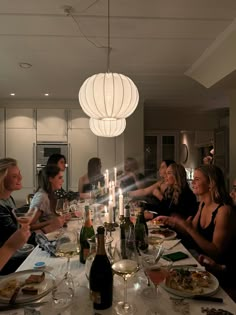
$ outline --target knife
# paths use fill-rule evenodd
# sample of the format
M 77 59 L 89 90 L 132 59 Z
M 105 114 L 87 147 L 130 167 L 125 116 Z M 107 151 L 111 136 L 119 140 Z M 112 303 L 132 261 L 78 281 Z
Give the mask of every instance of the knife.
M 223 303 L 223 299 L 221 298 L 211 296 L 195 295 L 189 298 L 192 298 L 190 299 L 205 301 L 214 302 Z
M 0 308 L 0 312 L 2 311 L 6 311 L 14 309 L 18 309 L 26 307 L 31 307 L 36 308 L 43 305 L 48 303 L 48 301 L 44 301 L 44 302 L 27 303 L 16 304 L 8 305 L 10 304 L 6 305 L 1 305 Z

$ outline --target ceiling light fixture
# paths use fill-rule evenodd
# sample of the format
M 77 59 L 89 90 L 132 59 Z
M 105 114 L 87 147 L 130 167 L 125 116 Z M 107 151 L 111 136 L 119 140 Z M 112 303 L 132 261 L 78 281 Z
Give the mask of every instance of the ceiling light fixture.
M 32 67 L 32 64 L 28 63 L 21 62 L 20 64 L 19 62 L 19 66 L 24 69 L 28 69 Z
M 15 93 L 10 93 L 11 96 L 15 96 Z
M 89 124 L 90 128 L 93 133 L 98 136 L 103 137 L 114 137 L 118 136 L 123 133 L 126 127 L 126 119 L 106 120 L 102 120 L 91 118 L 90 117 Z
M 45 93 L 44 96 L 49 96 L 49 93 Z
M 137 107 L 139 99 L 139 95 L 137 87 L 130 78 L 122 74 L 112 73 L 109 71 L 110 65 L 110 54 L 111 50 L 110 43 L 110 0 L 108 0 L 108 36 L 107 59 L 107 73 L 102 73 L 96 74 L 90 77 L 84 82 L 79 91 L 79 102 L 84 112 L 89 116 L 94 119 L 105 121 L 115 121 L 119 119 L 123 119 L 131 115 Z

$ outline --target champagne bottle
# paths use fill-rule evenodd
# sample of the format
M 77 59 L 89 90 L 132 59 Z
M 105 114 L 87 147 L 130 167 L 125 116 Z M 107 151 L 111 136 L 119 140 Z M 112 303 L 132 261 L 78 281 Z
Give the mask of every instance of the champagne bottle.
M 97 230 L 97 234 L 98 242 L 96 255 L 92 264 L 90 271 L 89 281 L 90 289 L 90 294 L 93 304 L 94 309 L 99 310 L 103 310 L 108 308 L 112 306 L 113 288 L 113 275 L 111 265 L 109 260 L 106 254 L 105 248 L 104 233 L 104 226 L 99 226 Z
M 147 240 L 148 234 L 148 229 L 145 218 L 144 217 L 144 212 L 142 208 L 138 208 L 138 214 L 135 226 L 135 237 L 137 249 L 138 248 L 142 250 L 146 250 L 148 247 L 148 238 Z
M 94 230 L 90 216 L 90 213 L 89 206 L 85 206 L 85 221 L 80 233 L 80 262 L 84 264 L 85 264 L 87 256 L 88 256 L 89 252 L 90 245 L 89 244 L 88 239 L 93 238 L 95 234 Z
M 127 232 L 128 234 L 130 230 L 131 229 L 129 228 L 134 229 L 134 224 L 131 222 L 130 217 L 130 207 L 131 206 L 127 205 L 125 207 L 125 219 L 124 228 L 125 234 L 125 238 L 127 238 Z

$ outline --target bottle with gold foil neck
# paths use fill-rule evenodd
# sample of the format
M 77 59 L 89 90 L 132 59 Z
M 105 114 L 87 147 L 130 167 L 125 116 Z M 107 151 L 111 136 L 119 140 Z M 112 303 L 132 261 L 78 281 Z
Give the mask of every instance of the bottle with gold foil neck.
M 85 264 L 87 256 L 89 255 L 89 251 L 90 247 L 88 240 L 89 239 L 91 239 L 95 234 L 94 230 L 90 216 L 90 211 L 89 206 L 85 206 L 85 221 L 80 233 L 80 262 L 84 264 Z

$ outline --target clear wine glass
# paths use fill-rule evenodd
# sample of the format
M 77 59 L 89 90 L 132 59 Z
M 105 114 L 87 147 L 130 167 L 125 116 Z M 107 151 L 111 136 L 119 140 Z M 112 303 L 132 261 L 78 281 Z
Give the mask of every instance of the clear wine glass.
M 159 300 L 159 295 L 160 295 L 158 287 L 160 283 L 164 282 L 167 276 L 172 265 L 172 261 L 158 257 L 157 251 L 161 252 L 160 248 L 152 252 L 152 254 L 142 254 L 142 261 L 143 269 L 145 274 L 149 279 L 152 286 L 144 289 L 142 292 L 142 296 L 146 305 L 148 306 L 148 310 L 146 315 L 162 315 L 166 312 L 161 308 Z
M 30 209 L 27 207 L 22 207 L 20 208 L 16 208 L 12 210 L 12 212 L 14 215 L 16 219 L 20 224 L 22 226 L 26 225 L 26 226 L 30 224 L 36 213 L 38 209 L 37 207 L 32 208 Z
M 62 279 L 58 279 L 52 292 L 52 298 L 54 308 L 59 310 L 60 308 L 60 313 L 61 313 L 63 309 L 67 308 L 71 303 L 73 299 L 74 295 L 74 285 L 73 280 L 71 274 L 67 273 L 65 273 Z
M 57 201 L 55 209 L 55 213 L 59 215 L 60 216 L 62 216 L 68 213 L 69 212 L 69 208 L 70 206 L 68 200 L 62 199 L 57 199 Z
M 71 276 L 70 271 L 70 258 L 76 255 L 78 255 L 80 249 L 77 237 L 77 233 L 74 231 L 64 231 L 60 236 L 58 240 L 57 239 L 56 251 L 56 255 L 60 257 L 66 257 L 67 259 L 67 263 L 66 272 L 67 276 Z
M 115 306 L 115 310 L 117 314 L 121 315 L 130 314 L 134 314 L 136 309 L 135 306 L 127 302 L 127 283 L 128 279 L 136 274 L 140 268 L 139 260 L 139 256 L 137 252 L 135 243 L 134 232 L 130 230 L 130 234 L 127 240 L 120 240 L 116 242 L 113 259 L 113 263 L 112 268 L 115 274 L 122 277 L 124 280 L 124 300 L 119 302 Z

